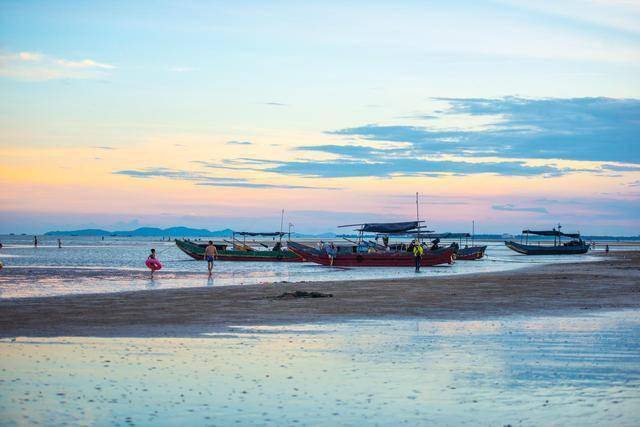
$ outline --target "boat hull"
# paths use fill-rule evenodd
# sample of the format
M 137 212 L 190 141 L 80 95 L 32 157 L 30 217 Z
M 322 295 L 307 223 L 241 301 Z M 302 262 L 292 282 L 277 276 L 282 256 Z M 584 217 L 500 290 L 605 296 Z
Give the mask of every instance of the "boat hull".
M 505 241 L 505 245 L 510 249 L 516 252 L 526 255 L 570 255 L 583 254 L 587 253 L 589 249 L 589 245 L 554 246 L 525 245 L 512 241 Z
M 226 250 L 218 250 L 217 261 L 252 262 L 303 262 L 302 258 L 293 252 L 288 250 L 278 251 L 248 251 Z M 177 247 L 192 258 L 198 260 L 204 260 L 204 252 L 207 244 L 198 244 L 183 240 L 176 239 L 175 242 Z
M 487 246 L 473 246 L 465 248 L 458 249 L 456 260 L 477 260 L 483 258 L 486 250 Z
M 353 253 L 338 253 L 334 259 L 333 266 L 340 267 L 415 267 L 415 261 L 413 255 L 408 252 L 394 251 L 396 252 L 388 252 L 366 253 L 361 254 Z M 326 252 L 295 242 L 288 242 L 288 248 L 307 261 L 327 266 L 331 265 L 331 261 Z M 421 262 L 421 266 L 432 266 L 444 264 L 451 264 L 456 260 L 455 249 L 451 247 L 447 247 L 433 251 L 426 251 L 423 256 Z

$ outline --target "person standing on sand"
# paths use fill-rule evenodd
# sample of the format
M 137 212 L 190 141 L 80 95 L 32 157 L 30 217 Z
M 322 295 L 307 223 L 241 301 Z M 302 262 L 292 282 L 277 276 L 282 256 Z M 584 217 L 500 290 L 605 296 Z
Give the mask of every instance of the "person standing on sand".
M 424 251 L 422 245 L 416 243 L 413 248 L 413 252 L 415 264 L 415 271 L 416 273 L 420 272 L 420 269 L 421 261 Z
M 205 258 L 208 264 L 208 268 L 209 276 L 213 275 L 212 274 L 214 260 L 218 255 L 217 250 L 215 246 L 212 241 L 208 241 L 208 245 L 205 249 Z

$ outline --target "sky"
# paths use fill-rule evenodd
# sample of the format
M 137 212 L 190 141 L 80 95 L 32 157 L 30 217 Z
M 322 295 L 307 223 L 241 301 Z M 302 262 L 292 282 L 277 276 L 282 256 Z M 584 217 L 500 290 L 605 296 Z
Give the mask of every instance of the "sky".
M 126 229 L 141 226 L 187 226 L 213 229 L 278 230 L 281 210 L 295 232 L 332 232 L 341 224 L 415 219 L 415 193 L 419 193 L 420 216 L 433 231 L 467 232 L 475 220 L 477 233 L 503 233 L 563 224 L 563 229 L 587 234 L 640 235 L 640 0 L 377 1 L 102 2 L 5 0 L 0 5 L 0 233 L 28 233 L 85 228 Z

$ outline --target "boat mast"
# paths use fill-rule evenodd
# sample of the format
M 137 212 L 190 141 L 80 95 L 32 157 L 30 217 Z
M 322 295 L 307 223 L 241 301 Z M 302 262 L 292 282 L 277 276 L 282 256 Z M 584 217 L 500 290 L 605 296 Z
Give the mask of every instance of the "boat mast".
M 472 220 L 472 246 L 474 246 L 475 227 L 475 220 Z
M 280 234 L 279 239 L 280 243 L 282 241 L 283 225 L 284 213 L 284 209 L 282 209 L 281 215 L 281 219 Z
M 416 220 L 418 223 L 418 227 L 419 227 L 420 218 L 419 215 L 419 194 L 420 193 L 416 192 Z M 419 243 L 420 241 L 420 229 L 418 228 L 417 239 Z

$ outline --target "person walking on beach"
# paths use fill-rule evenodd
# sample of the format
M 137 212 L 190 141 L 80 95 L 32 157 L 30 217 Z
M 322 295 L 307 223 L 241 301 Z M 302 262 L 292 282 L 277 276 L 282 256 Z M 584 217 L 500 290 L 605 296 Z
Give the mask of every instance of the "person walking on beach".
M 150 260 L 155 263 L 156 260 L 157 262 L 156 254 L 156 250 L 152 248 L 149 256 L 148 257 L 148 261 Z M 153 280 L 155 270 L 154 265 L 155 267 L 155 264 L 153 265 L 148 264 L 147 266 L 150 268 L 151 272 L 151 277 Z
M 213 245 L 213 241 L 208 241 L 208 245 L 205 249 L 205 258 L 208 264 L 208 272 L 210 277 L 212 274 L 213 267 L 214 263 L 214 259 L 218 256 L 217 250 L 214 244 Z
M 38 241 L 37 236 L 34 236 L 34 247 L 38 248 L 37 247 L 38 245 Z
M 423 246 L 417 243 L 413 243 L 413 252 L 415 264 L 415 271 L 416 273 L 420 272 L 420 269 L 421 261 L 424 251 Z
M 57 239 L 58 244 L 58 248 L 62 248 L 62 246 L 61 239 Z
M 327 245 L 326 250 L 330 260 L 330 266 L 333 266 L 334 262 L 334 259 L 337 254 L 337 249 L 333 242 L 331 242 L 331 243 Z

